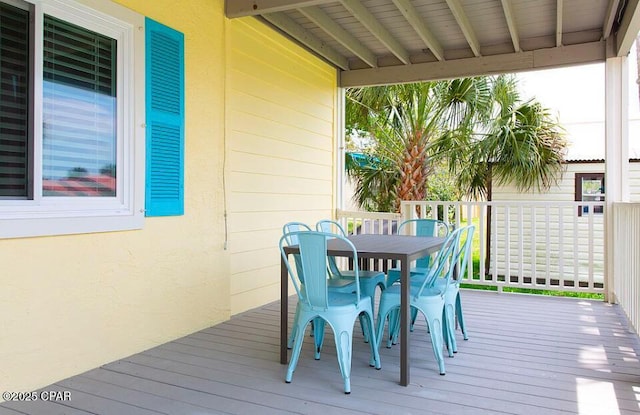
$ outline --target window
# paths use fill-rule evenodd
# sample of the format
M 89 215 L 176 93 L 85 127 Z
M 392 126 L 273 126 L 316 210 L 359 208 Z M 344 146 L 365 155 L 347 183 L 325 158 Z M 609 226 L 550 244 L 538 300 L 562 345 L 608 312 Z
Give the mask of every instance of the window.
M 117 140 L 116 87 L 117 40 L 46 15 L 44 19 L 42 138 L 42 196 L 99 197 L 116 197 L 116 181 L 117 171 L 116 144 Z
M 602 202 L 605 200 L 604 185 L 604 173 L 575 173 L 575 201 Z M 578 216 L 589 213 L 589 206 L 578 206 Z M 592 208 L 594 213 L 603 214 L 603 205 L 596 205 Z
M 71 1 L 41 0 L 35 3 L 16 0 L 0 0 L 0 237 L 93 232 L 142 228 L 144 212 L 144 127 L 140 121 L 144 115 L 144 33 L 137 29 L 144 26 L 144 17 L 110 2 L 94 1 L 91 7 Z

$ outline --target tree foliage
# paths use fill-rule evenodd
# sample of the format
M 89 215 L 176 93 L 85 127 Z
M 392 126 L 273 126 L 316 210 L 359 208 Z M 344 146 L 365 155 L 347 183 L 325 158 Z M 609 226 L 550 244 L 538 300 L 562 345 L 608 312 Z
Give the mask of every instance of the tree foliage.
M 400 201 L 434 199 L 428 194 L 429 182 L 441 177 L 443 168 L 450 175 L 447 180 L 454 180 L 456 189 L 452 194 L 458 197 L 464 195 L 478 199 L 485 196 L 491 175 L 498 184 L 514 183 L 520 190 L 548 188 L 556 181 L 560 174 L 566 143 L 558 124 L 540 104 L 534 101 L 521 102 L 514 77 L 504 75 L 496 77 L 479 77 L 442 81 L 351 89 L 347 91 L 346 122 L 348 135 L 369 137 L 370 144 L 366 150 L 371 162 L 348 164 L 347 174 L 356 184 L 356 202 L 367 210 L 398 211 Z M 436 192 L 435 186 L 430 190 L 443 196 L 452 192 L 443 192 L 441 184 Z

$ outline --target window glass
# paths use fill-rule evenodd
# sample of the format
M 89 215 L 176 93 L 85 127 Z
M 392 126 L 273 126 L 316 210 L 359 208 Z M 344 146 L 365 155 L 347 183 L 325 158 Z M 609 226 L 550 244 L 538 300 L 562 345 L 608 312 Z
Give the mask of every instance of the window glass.
M 604 202 L 605 198 L 604 189 L 604 173 L 576 173 L 575 178 L 575 201 L 598 202 Z M 589 206 L 579 206 L 578 213 L 579 216 L 589 213 Z M 593 205 L 593 213 L 603 213 L 603 205 Z
M 0 198 L 27 198 L 30 192 L 28 186 L 29 176 L 29 100 L 29 12 L 0 2 Z
M 49 16 L 44 16 L 43 91 L 43 196 L 116 196 L 116 143 L 117 139 L 116 96 L 116 40 Z

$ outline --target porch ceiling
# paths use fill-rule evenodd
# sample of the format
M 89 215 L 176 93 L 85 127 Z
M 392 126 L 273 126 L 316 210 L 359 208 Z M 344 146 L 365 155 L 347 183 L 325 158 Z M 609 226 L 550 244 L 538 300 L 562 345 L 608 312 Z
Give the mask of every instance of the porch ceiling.
M 607 57 L 627 55 L 640 27 L 640 0 L 338 0 L 226 0 L 226 15 L 230 18 L 256 16 L 289 36 L 339 69 L 341 86 L 346 87 L 407 82 L 539 69 L 603 61 Z

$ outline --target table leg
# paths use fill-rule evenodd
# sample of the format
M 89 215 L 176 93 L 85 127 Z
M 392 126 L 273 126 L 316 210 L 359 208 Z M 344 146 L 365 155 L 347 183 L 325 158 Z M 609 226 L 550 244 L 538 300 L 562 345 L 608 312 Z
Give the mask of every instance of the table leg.
M 288 282 L 287 267 L 284 259 L 281 255 L 281 315 L 280 324 L 281 328 L 280 333 L 280 364 L 287 364 L 288 356 L 287 348 L 288 332 Z
M 403 258 L 401 262 L 401 307 L 400 311 L 401 315 L 400 350 L 400 384 L 403 386 L 407 386 L 410 382 L 410 370 L 409 366 L 410 356 L 409 337 L 410 315 L 410 268 L 408 258 Z

